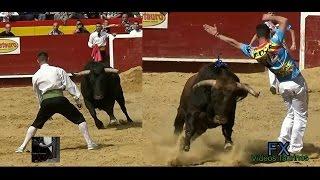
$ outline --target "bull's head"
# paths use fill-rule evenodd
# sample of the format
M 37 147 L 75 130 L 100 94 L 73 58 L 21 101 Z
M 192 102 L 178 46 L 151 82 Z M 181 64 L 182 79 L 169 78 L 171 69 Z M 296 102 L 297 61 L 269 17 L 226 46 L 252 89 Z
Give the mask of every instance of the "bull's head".
M 199 82 L 193 86 L 193 89 L 195 89 L 202 86 L 210 86 L 211 88 L 211 100 L 208 107 L 210 107 L 209 111 L 213 111 L 215 116 L 213 117 L 213 121 L 219 124 L 226 124 L 230 115 L 234 115 L 236 106 L 236 102 L 246 97 L 248 93 L 254 96 L 254 97 L 258 97 L 260 93 L 255 91 L 247 84 L 245 84 L 237 82 L 226 82 L 214 80 L 204 80 Z
M 77 73 L 73 73 L 74 76 L 77 76 L 88 75 L 88 82 L 92 88 L 93 92 L 93 98 L 96 100 L 100 100 L 104 98 L 104 94 L 107 87 L 106 81 L 105 81 L 107 73 L 118 73 L 118 71 L 117 69 L 109 68 L 105 68 L 101 65 L 96 65 L 90 70 L 85 70 Z

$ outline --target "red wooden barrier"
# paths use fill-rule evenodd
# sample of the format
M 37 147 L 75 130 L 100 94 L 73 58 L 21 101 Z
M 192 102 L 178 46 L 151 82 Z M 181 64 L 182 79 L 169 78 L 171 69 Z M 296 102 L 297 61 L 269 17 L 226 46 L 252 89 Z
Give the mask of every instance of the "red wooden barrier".
M 142 66 L 142 52 L 143 54 L 142 47 L 142 38 L 122 38 L 120 39 L 114 39 L 114 55 L 115 61 L 114 63 L 115 67 L 121 67 L 121 70 L 124 71 L 128 70 L 133 67 L 140 66 Z
M 305 47 L 306 45 L 305 54 L 305 67 L 307 68 L 316 67 L 320 66 L 320 31 L 319 26 L 320 20 L 320 16 L 308 16 L 306 19 L 306 23 L 305 28 L 306 26 L 305 37 Z
M 88 40 L 88 35 L 77 35 L 51 36 L 28 36 L 20 38 L 21 46 L 21 54 L 17 55 L 0 55 L 0 74 L 3 75 L 26 74 L 32 74 L 36 72 L 38 68 L 38 65 L 36 61 L 36 56 L 39 51 L 44 50 L 48 52 L 50 59 L 50 63 L 64 68 L 67 72 L 81 70 L 84 64 L 89 60 L 91 51 L 87 44 Z
M 221 52 L 223 58 L 246 58 L 240 51 L 221 41 L 215 39 L 204 31 L 203 32 L 202 24 L 208 24 L 212 25 L 215 23 L 221 33 L 232 37 L 242 42 L 249 43 L 255 32 L 256 25 L 261 22 L 263 12 L 169 12 L 168 25 L 168 29 L 144 29 L 143 57 L 177 57 L 200 58 L 216 57 Z M 296 39 L 297 49 L 299 49 L 300 35 L 300 12 L 287 12 L 285 13 L 277 13 L 288 18 L 290 23 L 296 31 Z M 291 38 L 289 33 L 287 33 L 287 43 L 291 46 Z M 299 52 L 298 50 L 293 53 L 293 55 L 297 60 L 299 57 Z
M 87 45 L 89 35 L 83 34 L 76 35 L 52 36 L 22 37 L 20 38 L 21 46 L 21 55 L 0 55 L 0 75 L 34 74 L 38 70 L 38 65 L 36 61 L 36 56 L 39 51 L 43 50 L 47 51 L 50 57 L 50 63 L 63 68 L 68 72 L 81 71 L 90 58 L 91 50 Z M 117 68 L 121 71 L 127 70 L 133 67 L 142 65 L 142 38 L 127 38 L 123 39 L 114 39 L 114 56 L 115 68 Z

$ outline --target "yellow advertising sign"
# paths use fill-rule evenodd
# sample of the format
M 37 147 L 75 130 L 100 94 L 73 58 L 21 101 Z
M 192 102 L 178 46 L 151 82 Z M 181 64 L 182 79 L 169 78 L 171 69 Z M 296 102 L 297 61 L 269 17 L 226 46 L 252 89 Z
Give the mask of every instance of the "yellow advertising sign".
M 20 38 L 16 37 L 12 37 L 14 38 L 0 38 L 0 54 L 20 54 Z
M 158 28 L 167 29 L 168 27 L 168 13 L 166 12 L 144 12 L 142 13 L 143 19 L 142 24 L 143 28 Z

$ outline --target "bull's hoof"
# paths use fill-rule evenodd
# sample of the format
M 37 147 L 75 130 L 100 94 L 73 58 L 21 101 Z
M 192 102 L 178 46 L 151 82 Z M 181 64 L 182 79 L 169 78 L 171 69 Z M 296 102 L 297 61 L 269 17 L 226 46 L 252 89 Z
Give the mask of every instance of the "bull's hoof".
M 190 150 L 190 146 L 186 146 L 188 145 L 184 146 L 184 149 L 182 149 L 186 152 L 188 152 Z
M 124 125 L 128 123 L 128 121 L 122 120 L 121 119 L 119 120 L 120 124 Z
M 110 121 L 109 125 L 112 126 L 116 126 L 120 124 L 117 119 L 114 119 L 110 120 Z
M 228 142 L 226 144 L 225 142 L 224 149 L 226 151 L 231 151 L 233 147 L 232 143 Z
M 98 129 L 105 129 L 105 127 L 103 126 L 97 126 Z
M 95 124 L 98 129 L 104 129 L 104 126 L 102 122 L 101 121 L 97 121 Z
M 133 123 L 133 120 L 131 119 L 127 119 L 128 124 L 129 123 Z

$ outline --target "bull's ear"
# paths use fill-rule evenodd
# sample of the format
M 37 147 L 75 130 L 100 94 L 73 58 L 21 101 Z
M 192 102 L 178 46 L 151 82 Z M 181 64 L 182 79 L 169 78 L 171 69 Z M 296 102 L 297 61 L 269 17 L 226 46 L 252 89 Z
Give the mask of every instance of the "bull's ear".
M 237 89 L 235 93 L 237 101 L 238 102 L 242 100 L 247 97 L 248 93 L 249 92 L 243 89 Z

